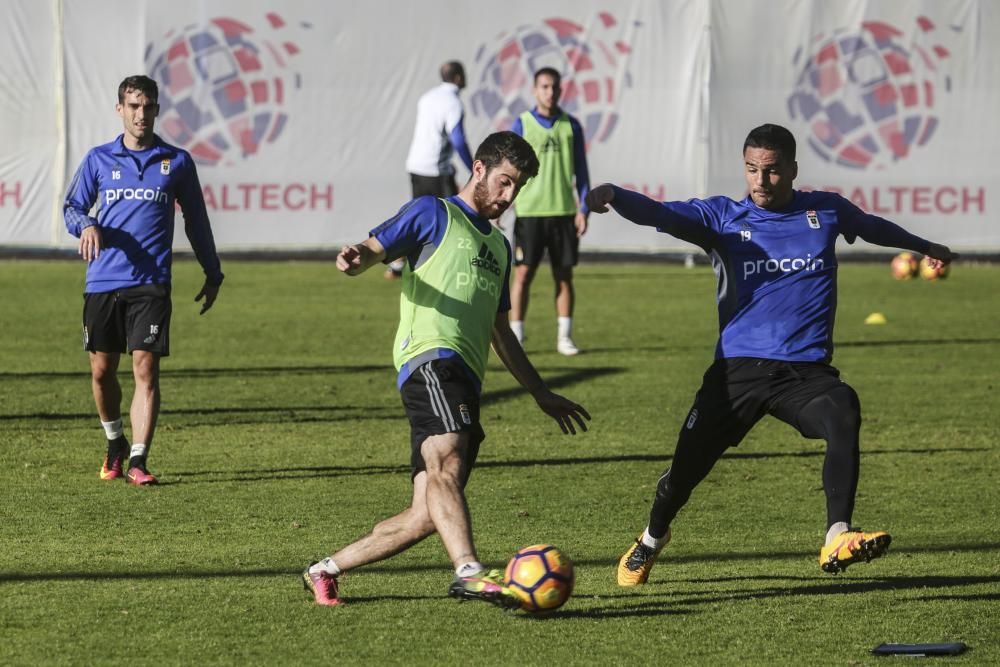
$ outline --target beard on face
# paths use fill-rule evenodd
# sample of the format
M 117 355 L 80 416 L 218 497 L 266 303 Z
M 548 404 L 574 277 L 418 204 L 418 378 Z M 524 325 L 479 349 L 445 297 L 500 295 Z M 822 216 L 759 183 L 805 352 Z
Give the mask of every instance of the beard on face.
M 474 185 L 473 194 L 473 202 L 479 214 L 488 219 L 494 219 L 500 216 L 506 208 L 506 204 L 502 205 L 495 202 L 490 203 L 489 192 L 485 178 Z

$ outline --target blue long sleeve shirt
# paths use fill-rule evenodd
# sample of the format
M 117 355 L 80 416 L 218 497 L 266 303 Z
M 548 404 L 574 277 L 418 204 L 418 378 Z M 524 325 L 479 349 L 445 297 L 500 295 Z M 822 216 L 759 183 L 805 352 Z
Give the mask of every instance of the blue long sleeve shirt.
M 186 234 L 210 284 L 222 284 L 223 277 L 195 165 L 189 153 L 166 143 L 156 136 L 152 147 L 141 151 L 132 151 L 126 148 L 121 134 L 115 141 L 90 149 L 76 172 L 68 189 L 64 206 L 64 220 L 69 233 L 78 238 L 86 227 L 100 226 L 103 245 L 99 257 L 88 264 L 85 292 L 100 293 L 147 284 L 170 284 L 171 270 L 175 208 L 178 203 L 183 213 Z M 96 216 L 89 215 L 96 202 Z
M 473 162 L 473 157 L 466 138 L 464 128 L 464 118 L 455 125 L 449 134 L 449 140 L 462 161 L 471 173 Z
M 615 187 L 612 206 L 625 218 L 640 225 L 647 225 L 701 247 L 709 256 L 718 279 L 717 297 L 720 335 L 716 349 L 716 358 L 751 357 L 790 361 L 830 361 L 833 353 L 833 332 L 837 302 L 835 245 L 838 235 L 852 243 L 859 237 L 870 243 L 927 253 L 929 242 L 880 217 L 868 214 L 838 194 L 820 191 L 812 192 L 795 191 L 791 204 L 776 212 L 758 207 L 749 196 L 739 202 L 725 197 L 659 203 L 634 192 Z

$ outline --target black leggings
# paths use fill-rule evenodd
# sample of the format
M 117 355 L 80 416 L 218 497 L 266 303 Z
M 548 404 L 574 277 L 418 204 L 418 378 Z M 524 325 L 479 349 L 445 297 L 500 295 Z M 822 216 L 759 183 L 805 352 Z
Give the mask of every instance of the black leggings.
M 841 522 L 851 523 L 859 474 L 859 435 L 861 422 L 860 403 L 856 393 L 849 385 L 841 384 L 812 399 L 801 409 L 793 422 L 779 414 L 775 416 L 797 427 L 805 437 L 826 440 L 827 445 L 823 471 L 823 482 L 827 503 L 827 526 Z M 671 522 L 688 500 L 693 490 L 707 475 L 729 445 L 695 441 L 684 437 L 682 432 L 671 465 L 660 478 L 650 513 L 649 534 L 657 538 L 665 535 Z

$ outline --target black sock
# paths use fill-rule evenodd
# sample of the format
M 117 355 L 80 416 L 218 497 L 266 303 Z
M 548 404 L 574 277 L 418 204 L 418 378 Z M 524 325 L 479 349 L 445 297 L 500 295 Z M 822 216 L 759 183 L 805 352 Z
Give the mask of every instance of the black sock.
M 117 438 L 112 440 L 108 440 L 107 456 L 109 460 L 120 458 L 127 456 L 130 444 L 123 434 Z

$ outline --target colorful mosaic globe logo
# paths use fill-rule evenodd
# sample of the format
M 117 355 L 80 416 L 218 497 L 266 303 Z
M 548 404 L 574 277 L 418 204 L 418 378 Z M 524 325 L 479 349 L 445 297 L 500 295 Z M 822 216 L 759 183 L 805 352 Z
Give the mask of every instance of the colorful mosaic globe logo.
M 145 60 L 150 74 L 160 85 L 158 128 L 167 140 L 188 150 L 197 162 L 204 165 L 232 164 L 255 155 L 263 144 L 274 142 L 281 134 L 288 120 L 284 109 L 292 92 L 301 87 L 301 75 L 290 68 L 290 62 L 299 52 L 298 46 L 282 37 L 287 24 L 279 15 L 270 12 L 266 17 L 269 30 L 267 35 L 234 18 L 217 18 L 176 31 L 168 32 L 160 43 L 147 45 Z
M 488 118 L 492 130 L 508 130 L 518 115 L 536 106 L 532 91 L 534 73 L 543 67 L 552 67 L 562 74 L 562 95 L 559 105 L 565 111 L 576 116 L 582 126 L 588 147 L 594 142 L 605 142 L 612 134 L 618 122 L 617 103 L 622 89 L 631 86 L 631 75 L 620 71 L 621 61 L 632 49 L 628 44 L 615 37 L 621 27 L 612 15 L 605 12 L 598 15 L 595 25 L 588 29 L 566 18 L 549 18 L 536 25 L 521 26 L 511 33 L 502 33 L 494 43 L 481 45 L 474 60 L 481 73 L 470 97 L 470 107 L 474 116 Z
M 874 21 L 863 23 L 857 32 L 838 31 L 828 37 L 820 35 L 809 53 L 801 48 L 792 62 L 801 69 L 795 89 L 787 101 L 791 117 L 809 123 L 808 143 L 823 160 L 854 169 L 882 169 L 908 157 L 914 147 L 924 146 L 932 137 L 940 122 L 936 112 L 937 97 L 950 89 L 950 80 L 941 70 L 941 64 L 950 54 L 944 46 L 933 43 L 934 24 L 925 16 L 917 19 L 918 31 L 908 39 L 903 31 L 886 23 Z

